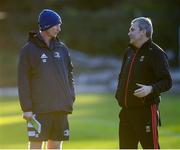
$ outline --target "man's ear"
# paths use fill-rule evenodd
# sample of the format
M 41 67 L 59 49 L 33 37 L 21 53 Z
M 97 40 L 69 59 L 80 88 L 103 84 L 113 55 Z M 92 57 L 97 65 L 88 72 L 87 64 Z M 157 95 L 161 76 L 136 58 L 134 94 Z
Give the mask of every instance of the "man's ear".
M 141 30 L 144 35 L 146 35 L 146 30 L 144 29 L 142 30 Z

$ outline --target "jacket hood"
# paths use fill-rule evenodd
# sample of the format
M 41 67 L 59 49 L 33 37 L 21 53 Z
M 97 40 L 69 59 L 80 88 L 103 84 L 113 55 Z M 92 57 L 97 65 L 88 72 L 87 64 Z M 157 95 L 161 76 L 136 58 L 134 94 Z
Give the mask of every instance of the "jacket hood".
M 45 42 L 44 41 L 42 37 L 39 32 L 33 31 L 29 32 L 28 42 L 29 41 L 35 44 L 37 47 L 45 49 L 49 49 L 49 48 Z M 60 40 L 57 38 L 53 38 L 51 42 L 54 42 L 52 43 L 57 42 Z

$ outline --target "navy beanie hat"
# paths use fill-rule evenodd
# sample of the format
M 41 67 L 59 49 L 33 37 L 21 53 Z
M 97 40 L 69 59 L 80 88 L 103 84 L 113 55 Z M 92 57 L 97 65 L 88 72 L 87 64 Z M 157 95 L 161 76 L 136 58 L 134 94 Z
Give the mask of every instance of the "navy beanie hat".
M 48 9 L 45 9 L 39 14 L 38 23 L 41 31 L 44 31 L 54 26 L 54 25 L 61 24 L 62 22 L 61 17 L 58 15 L 60 14 L 58 14 L 52 10 Z

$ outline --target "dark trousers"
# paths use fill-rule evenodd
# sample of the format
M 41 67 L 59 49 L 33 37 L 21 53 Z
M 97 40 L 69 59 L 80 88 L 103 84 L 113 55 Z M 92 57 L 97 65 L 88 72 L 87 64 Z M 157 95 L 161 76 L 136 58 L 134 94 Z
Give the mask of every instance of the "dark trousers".
M 156 105 L 152 105 L 152 106 L 140 108 L 130 109 L 123 108 L 120 113 L 119 118 L 120 116 L 119 133 L 119 143 L 120 149 L 136 149 L 138 148 L 138 144 L 140 141 L 140 145 L 141 143 L 143 149 L 158 149 L 160 148 L 158 140 L 158 133 L 157 126 L 158 124 L 157 109 Z

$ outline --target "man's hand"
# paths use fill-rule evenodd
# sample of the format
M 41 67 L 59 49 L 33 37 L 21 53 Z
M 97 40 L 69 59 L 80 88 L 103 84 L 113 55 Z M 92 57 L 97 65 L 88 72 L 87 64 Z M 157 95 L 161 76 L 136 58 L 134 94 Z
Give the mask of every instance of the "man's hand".
M 136 86 L 137 85 L 141 88 L 139 88 L 136 90 L 135 90 L 133 95 L 137 97 L 141 98 L 146 96 L 152 92 L 152 86 L 142 85 L 144 84 L 138 84 L 137 82 Z
M 23 118 L 26 120 L 31 120 L 33 115 L 33 113 L 31 112 L 23 112 Z

